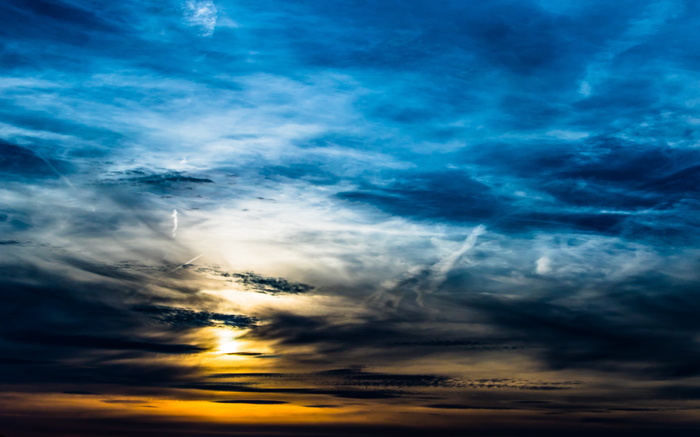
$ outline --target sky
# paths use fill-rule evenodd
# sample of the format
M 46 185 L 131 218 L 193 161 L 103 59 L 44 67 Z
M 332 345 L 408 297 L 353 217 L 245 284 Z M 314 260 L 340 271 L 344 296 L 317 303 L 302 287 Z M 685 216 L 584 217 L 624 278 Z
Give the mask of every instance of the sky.
M 700 198 L 697 187 L 700 182 L 700 3 L 688 0 L 334 0 L 123 0 L 6 0 L 0 3 L 0 433 L 3 437 L 88 436 L 532 436 L 695 435 L 700 428 Z

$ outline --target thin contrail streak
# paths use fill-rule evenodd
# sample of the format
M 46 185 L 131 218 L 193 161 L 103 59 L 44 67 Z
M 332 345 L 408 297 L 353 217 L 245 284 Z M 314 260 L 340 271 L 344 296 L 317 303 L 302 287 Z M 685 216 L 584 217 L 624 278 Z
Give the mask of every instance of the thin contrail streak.
M 192 259 L 165 273 L 161 273 L 161 274 L 144 283 L 141 287 L 132 293 L 139 293 L 146 289 L 151 283 L 167 274 L 172 273 L 192 263 L 204 255 L 204 252 Z
M 201 254 L 179 266 L 168 272 L 171 273 L 184 267 L 195 261 L 205 254 L 203 253 L 201 253 Z
M 476 244 L 478 237 L 486 232 L 486 227 L 480 225 L 475 228 L 465 240 L 461 248 L 433 266 L 433 272 L 434 284 L 436 287 L 442 284 L 446 279 L 447 275 L 455 266 L 458 260 L 473 248 Z
M 50 161 L 45 158 L 40 154 L 35 152 L 37 157 L 38 157 L 47 164 L 47 165 L 52 171 L 58 175 L 60 179 L 66 183 L 70 188 L 74 190 L 76 189 L 69 179 L 57 170 Z
M 373 294 L 368 300 L 375 301 L 382 299 L 386 299 L 396 305 L 401 301 L 406 292 L 413 291 L 416 295 L 416 301 L 419 306 L 424 306 L 424 301 L 425 297 L 440 288 L 446 281 L 449 274 L 455 267 L 460 259 L 475 247 L 479 236 L 483 235 L 487 230 L 485 226 L 479 225 L 471 231 L 460 248 L 433 265 L 413 270 L 403 278 L 392 284 L 387 289 L 381 290 Z

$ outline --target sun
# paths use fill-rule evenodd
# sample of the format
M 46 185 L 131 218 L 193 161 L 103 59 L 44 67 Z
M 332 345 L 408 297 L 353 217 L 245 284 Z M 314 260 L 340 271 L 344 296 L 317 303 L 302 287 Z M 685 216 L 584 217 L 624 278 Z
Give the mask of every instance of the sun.
M 230 329 L 217 329 L 218 345 L 216 352 L 220 354 L 230 354 L 244 351 L 244 342 L 238 339 L 245 332 L 238 331 L 234 331 Z

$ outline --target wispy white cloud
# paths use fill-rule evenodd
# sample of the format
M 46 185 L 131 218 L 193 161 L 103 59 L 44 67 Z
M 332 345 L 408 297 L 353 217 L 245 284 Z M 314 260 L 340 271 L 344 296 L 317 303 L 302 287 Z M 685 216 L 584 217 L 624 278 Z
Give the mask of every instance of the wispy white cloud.
M 211 0 L 187 0 L 184 5 L 184 14 L 186 23 L 191 26 L 197 27 L 201 30 L 201 35 L 208 37 L 213 35 L 216 27 L 218 14 L 215 3 Z

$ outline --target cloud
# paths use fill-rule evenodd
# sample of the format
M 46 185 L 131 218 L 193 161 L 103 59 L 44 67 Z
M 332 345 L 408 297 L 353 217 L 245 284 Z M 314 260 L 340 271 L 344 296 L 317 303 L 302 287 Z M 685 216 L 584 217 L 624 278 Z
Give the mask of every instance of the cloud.
M 168 185 L 180 183 L 188 184 L 213 183 L 212 179 L 204 178 L 200 178 L 183 175 L 177 172 L 172 173 L 158 174 L 149 176 L 137 177 L 123 180 L 126 182 L 132 182 L 141 184 L 158 185 Z
M 41 178 L 44 177 L 52 178 L 60 177 L 62 173 L 70 172 L 72 166 L 67 161 L 51 160 L 46 160 L 31 150 L 23 147 L 6 142 L 0 141 L 0 175 L 7 179 Z
M 506 410 L 511 409 L 506 407 L 491 407 L 471 405 L 461 404 L 429 404 L 425 407 L 432 408 L 440 409 L 463 410 L 471 410 L 475 409 L 490 410 Z
M 511 299 L 495 297 L 476 297 L 470 304 L 478 308 L 480 314 L 492 322 L 503 334 L 518 338 L 530 347 L 539 348 L 542 362 L 553 369 L 582 368 L 632 373 L 649 378 L 682 378 L 697 375 L 700 369 L 693 364 L 693 354 L 690 345 L 694 340 L 695 323 L 690 315 L 697 304 L 691 297 L 662 291 L 669 286 L 668 279 L 646 277 L 619 283 L 612 291 L 598 295 L 596 302 L 588 302 L 582 306 L 565 305 L 544 299 Z M 642 283 L 646 287 L 654 287 L 655 291 L 638 289 Z
M 187 0 L 184 5 L 185 19 L 188 25 L 200 27 L 202 36 L 208 37 L 213 36 L 217 21 L 217 9 L 213 1 L 209 0 Z
M 343 368 L 305 374 L 301 373 L 227 373 L 210 375 L 210 377 L 218 379 L 233 379 L 238 380 L 242 378 L 255 380 L 282 379 L 287 381 L 300 380 L 312 381 L 326 385 L 339 386 L 368 387 L 400 387 L 404 388 L 413 387 L 447 387 L 456 385 L 458 382 L 448 377 L 437 375 L 392 374 L 368 372 L 358 368 Z
M 48 345 L 56 347 L 70 347 L 90 349 L 130 350 L 159 353 L 174 354 L 192 354 L 204 351 L 203 348 L 191 345 L 169 344 L 161 344 L 130 340 L 126 339 L 101 337 L 86 335 L 59 335 L 42 332 L 12 332 L 3 336 L 15 342 Z
M 289 403 L 284 401 L 268 400 L 218 400 L 213 402 L 219 403 L 236 404 L 244 404 L 265 405 L 276 405 L 287 404 Z
M 122 400 L 150 399 L 269 403 L 309 406 L 307 413 L 371 421 L 370 413 L 444 421 L 446 432 L 484 434 L 544 435 L 537 418 L 556 414 L 564 430 L 614 427 L 629 430 L 691 420 L 672 410 L 696 398 L 697 262 L 700 165 L 697 102 L 698 47 L 694 42 L 700 8 L 684 1 L 561 2 L 552 0 L 471 2 L 308 0 L 117 2 L 101 4 L 79 0 L 2 2 L 0 104 L 0 318 L 0 381 L 28 399 L 32 393 L 102 393 L 102 408 L 129 408 Z M 73 435 L 179 430 L 174 420 L 133 418 L 124 413 L 124 426 L 101 416 L 85 423 L 51 416 L 51 430 Z M 8 412 L 17 435 L 35 411 Z M 197 420 L 201 435 L 231 431 Z M 254 394 L 252 399 L 219 398 L 226 392 Z M 325 433 L 319 428 L 295 428 L 299 434 Z M 320 397 L 346 398 L 348 403 L 323 403 Z M 367 435 L 390 434 L 392 429 L 371 429 Z
M 439 219 L 472 223 L 490 218 L 497 210 L 498 200 L 491 194 L 488 187 L 472 179 L 464 172 L 447 170 L 423 175 L 405 172 L 403 177 L 386 188 L 380 188 L 375 191 L 370 190 L 339 193 L 339 198 L 350 201 L 368 203 L 393 214 L 419 218 Z
M 265 277 L 255 273 L 249 272 L 244 273 L 234 273 L 230 275 L 237 279 L 245 286 L 256 291 L 261 292 L 274 294 L 279 293 L 290 293 L 292 294 L 307 293 L 314 289 L 313 287 L 307 284 L 291 282 L 283 278 Z
M 236 328 L 247 328 L 255 325 L 258 321 L 253 317 L 242 315 L 213 313 L 205 311 L 196 311 L 188 309 L 151 305 L 139 305 L 132 308 L 135 311 L 148 314 L 160 323 L 176 326 L 188 326 L 197 327 L 214 326 L 220 323 L 226 326 Z
M 335 397 L 354 399 L 388 399 L 399 398 L 409 394 L 406 391 L 381 389 L 339 389 L 309 388 L 305 387 L 297 388 L 276 387 L 270 388 L 264 388 L 238 383 L 196 383 L 190 384 L 180 385 L 176 388 L 209 391 L 251 393 L 285 394 L 292 395 L 325 395 Z
M 273 295 L 280 294 L 301 294 L 313 292 L 314 287 L 303 283 L 290 281 L 284 278 L 266 276 L 253 272 L 230 272 L 221 270 L 219 266 L 204 266 L 196 269 L 197 273 L 222 278 L 228 282 L 235 282 L 243 286 L 244 290 Z
M 112 399 L 108 400 L 102 400 L 101 402 L 105 403 L 118 404 L 144 404 L 148 402 L 139 400 L 124 399 Z

